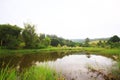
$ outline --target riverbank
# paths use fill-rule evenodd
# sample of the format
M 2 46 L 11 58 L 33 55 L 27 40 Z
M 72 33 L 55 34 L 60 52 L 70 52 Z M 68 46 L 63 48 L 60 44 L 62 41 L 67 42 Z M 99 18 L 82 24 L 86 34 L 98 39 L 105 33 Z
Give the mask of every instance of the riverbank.
M 59 52 L 69 51 L 78 52 L 85 52 L 95 54 L 107 54 L 116 55 L 120 55 L 120 49 L 118 48 L 111 48 L 113 49 L 107 48 L 101 48 L 95 47 L 97 48 L 93 47 L 47 47 L 49 48 L 39 49 L 24 49 L 14 50 L 4 49 L 0 49 L 0 54 L 17 54 L 15 53 L 24 54 L 34 53 L 49 52 L 56 52 L 54 51 Z

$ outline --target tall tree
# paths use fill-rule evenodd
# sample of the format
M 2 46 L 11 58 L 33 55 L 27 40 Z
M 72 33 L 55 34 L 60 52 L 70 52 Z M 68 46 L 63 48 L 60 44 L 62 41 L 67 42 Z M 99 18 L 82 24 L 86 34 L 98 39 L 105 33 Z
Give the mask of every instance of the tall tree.
M 22 33 L 23 39 L 25 43 L 25 47 L 28 48 L 36 48 L 38 43 L 38 36 L 35 32 L 35 25 L 29 24 L 30 23 L 25 23 L 24 26 L 25 27 Z
M 91 39 L 87 38 L 85 40 L 85 47 L 88 47 L 89 45 L 90 40 Z

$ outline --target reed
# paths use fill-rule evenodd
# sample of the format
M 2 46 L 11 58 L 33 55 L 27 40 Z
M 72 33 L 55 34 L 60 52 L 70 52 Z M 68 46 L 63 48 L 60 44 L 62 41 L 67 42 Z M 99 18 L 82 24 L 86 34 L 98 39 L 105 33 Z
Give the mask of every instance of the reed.
M 0 70 L 0 80 L 64 80 L 63 76 L 62 76 L 59 74 L 55 72 L 56 71 L 46 66 L 33 66 L 27 69 L 26 68 L 23 72 L 19 72 L 15 69 L 17 68 L 9 68 L 8 66 L 5 68 Z

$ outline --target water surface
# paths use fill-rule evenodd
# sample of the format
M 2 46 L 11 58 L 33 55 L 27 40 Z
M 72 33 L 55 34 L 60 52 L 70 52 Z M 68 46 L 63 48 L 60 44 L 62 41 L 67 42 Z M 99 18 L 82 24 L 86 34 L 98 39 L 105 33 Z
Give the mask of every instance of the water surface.
M 81 54 L 77 53 L 79 54 L 74 54 L 65 56 L 62 58 L 58 58 L 58 59 L 54 61 L 42 62 L 36 62 L 36 65 L 45 65 L 46 63 L 51 67 L 55 69 L 58 73 L 62 73 L 65 76 L 66 80 L 106 80 L 103 78 L 107 77 L 102 75 L 107 75 L 109 74 L 111 69 L 114 65 L 116 62 L 111 59 L 112 58 L 103 57 L 105 56 L 95 55 L 89 55 Z
M 7 56 L 0 56 L 0 67 L 4 67 L 9 64 L 9 66 L 13 66 L 15 67 L 19 66 L 21 72 L 24 68 L 27 68 L 33 65 L 39 66 L 41 65 L 45 65 L 47 62 L 47 65 L 56 70 L 57 72 L 62 74 L 66 79 L 67 80 L 105 80 L 103 75 L 101 74 L 107 75 L 108 73 L 109 75 L 111 68 L 117 63 L 114 60 L 108 57 L 103 56 L 99 55 L 93 55 L 87 54 L 87 55 L 84 53 L 74 53 L 58 52 L 50 52 L 46 53 L 30 54 L 21 55 L 23 54 L 18 54 Z M 99 73 L 100 71 L 102 74 Z

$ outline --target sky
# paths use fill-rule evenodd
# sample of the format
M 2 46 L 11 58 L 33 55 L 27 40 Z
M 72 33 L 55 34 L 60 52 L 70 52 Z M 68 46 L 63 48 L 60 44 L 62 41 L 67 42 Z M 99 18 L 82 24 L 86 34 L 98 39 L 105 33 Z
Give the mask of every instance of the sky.
M 35 25 L 37 33 L 54 34 L 60 37 L 62 37 L 68 39 L 83 39 L 88 37 L 89 38 L 101 38 L 110 37 L 114 35 L 116 35 L 120 36 L 120 0 L 0 0 L 0 24 L 8 24 L 17 25 L 23 28 L 24 27 L 24 23 L 31 23 Z

